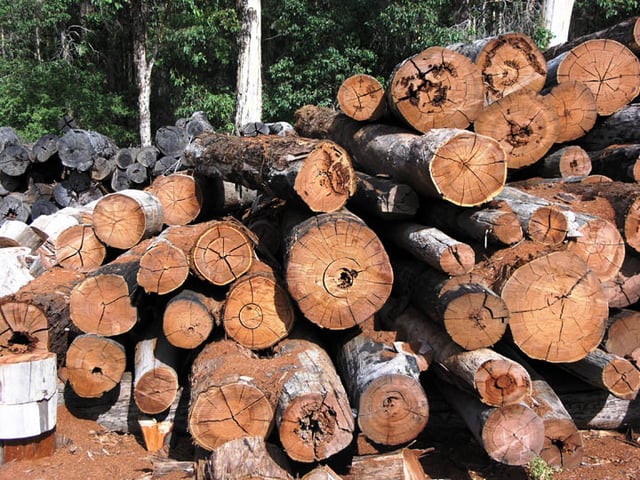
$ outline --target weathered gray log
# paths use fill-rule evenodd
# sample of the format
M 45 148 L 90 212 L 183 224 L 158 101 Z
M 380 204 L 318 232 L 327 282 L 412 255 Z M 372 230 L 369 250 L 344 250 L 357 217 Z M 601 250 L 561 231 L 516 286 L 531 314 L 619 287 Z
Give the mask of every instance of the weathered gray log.
M 57 140 L 58 155 L 63 165 L 82 171 L 90 170 L 96 158 L 102 157 L 107 158 L 114 156 L 117 151 L 117 146 L 115 141 L 104 135 L 94 131 L 78 129 L 71 129 Z

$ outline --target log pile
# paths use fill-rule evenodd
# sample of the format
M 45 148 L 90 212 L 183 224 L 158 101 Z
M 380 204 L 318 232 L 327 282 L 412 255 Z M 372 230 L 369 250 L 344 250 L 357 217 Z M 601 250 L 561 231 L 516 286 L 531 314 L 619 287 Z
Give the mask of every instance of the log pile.
M 0 298 L 0 364 L 12 366 L 55 352 L 66 405 L 78 415 L 97 414 L 111 428 L 143 435 L 149 448 L 158 448 L 172 436 L 187 435 L 197 447 L 203 478 L 234 478 L 244 472 L 280 478 L 418 478 L 428 455 L 409 444 L 429 442 L 430 424 L 437 423 L 429 398 L 444 398 L 493 461 L 522 466 L 539 456 L 554 467 L 575 468 L 583 455 L 579 428 L 617 428 L 638 423 L 640 336 L 636 304 L 640 296 L 640 205 L 638 141 L 620 125 L 640 112 L 633 100 L 640 92 L 640 62 L 633 46 L 610 38 L 590 38 L 548 58 L 524 35 L 512 33 L 464 45 L 430 48 L 398 63 L 386 86 L 368 75 L 353 75 L 338 90 L 339 111 L 308 105 L 297 110 L 294 127 L 275 131 L 274 124 L 248 124 L 240 136 L 215 133 L 202 113 L 157 131 L 154 148 L 120 148 L 101 134 L 75 129 L 58 138 L 48 135 L 28 149 L 9 127 L 0 129 L 2 202 L 1 250 L 22 248 L 21 278 Z M 605 396 L 612 410 L 588 417 L 572 404 L 598 397 Z M 573 383 L 583 390 L 566 391 Z

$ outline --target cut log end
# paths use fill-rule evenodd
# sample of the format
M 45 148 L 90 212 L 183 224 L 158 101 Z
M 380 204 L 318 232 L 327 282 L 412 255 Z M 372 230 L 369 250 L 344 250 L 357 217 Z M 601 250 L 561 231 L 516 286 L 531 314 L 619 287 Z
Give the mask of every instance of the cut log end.
M 413 440 L 425 427 L 429 417 L 429 411 L 427 397 L 419 382 L 408 376 L 391 374 L 380 377 L 372 382 L 360 398 L 358 413 L 358 424 L 363 433 L 373 442 L 383 445 L 399 445 Z
M 544 422 L 545 428 L 545 437 L 543 447 L 540 453 L 540 457 L 550 466 L 556 468 L 570 469 L 577 468 L 582 462 L 584 450 L 582 436 L 571 419 L 552 419 Z
M 56 260 L 63 268 L 72 269 L 81 272 L 90 272 L 95 270 L 102 265 L 106 257 L 106 246 L 100 241 L 91 225 L 83 224 L 70 227 L 60 233 L 55 243 L 55 254 Z
M 137 274 L 137 283 L 148 293 L 156 293 L 161 295 L 169 293 L 180 287 L 187 280 L 189 273 L 189 261 L 183 250 L 173 245 L 170 242 L 161 240 L 154 243 L 142 256 L 140 260 L 140 267 Z
M 560 83 L 551 89 L 549 93 L 545 95 L 545 98 L 555 110 L 558 116 L 559 124 L 559 129 L 557 143 L 562 143 L 571 141 L 582 137 L 594 127 L 598 116 L 596 103 L 596 99 L 589 87 L 582 82 L 575 80 Z
M 356 178 L 349 154 L 341 147 L 333 142 L 320 142 L 317 147 L 308 155 L 295 180 L 294 189 L 308 207 L 315 212 L 333 212 L 343 208 L 349 198 L 354 195 L 357 184 Z
M 148 190 L 156 196 L 162 205 L 164 217 L 164 223 L 167 225 L 185 225 L 194 221 L 201 212 L 203 204 L 203 194 L 197 181 L 193 176 L 183 173 L 175 173 L 170 175 L 157 177 Z
M 461 132 L 439 147 L 429 168 L 436 189 L 442 198 L 460 206 L 476 206 L 490 200 L 500 192 L 505 184 L 507 172 L 507 161 L 504 151 L 496 141 L 488 137 L 467 132 Z
M 569 228 L 569 223 L 567 218 L 558 207 L 550 206 L 542 206 L 536 209 L 532 214 L 529 220 L 528 227 L 528 235 L 534 241 L 546 245 L 557 245 L 564 241 L 567 235 Z
M 204 343 L 209 337 L 214 327 L 215 319 L 205 302 L 202 295 L 190 291 L 184 290 L 168 303 L 163 316 L 163 331 L 168 341 L 173 345 L 180 348 L 191 349 L 195 348 Z
M 179 379 L 174 369 L 165 367 L 157 367 L 145 373 L 140 379 L 136 379 L 136 385 L 134 391 L 134 400 L 139 409 L 144 413 L 152 415 L 161 413 L 167 410 L 173 403 L 176 397 L 179 386 Z
M 602 379 L 603 383 L 611 393 L 619 398 L 627 400 L 631 400 L 635 399 L 640 388 L 640 371 L 629 361 L 623 358 L 614 356 L 604 367 L 602 373 Z
M 27 303 L 9 301 L 0 305 L 0 355 L 45 352 L 49 349 L 49 336 L 48 321 L 44 312 L 38 306 Z
M 384 86 L 374 77 L 364 74 L 358 74 L 347 78 L 341 85 L 337 94 L 337 99 L 341 109 L 344 114 L 357 121 L 373 121 L 377 120 L 383 116 L 386 111 Z
M 507 359 L 490 359 L 483 363 L 476 373 L 474 379 L 474 383 L 477 389 L 480 393 L 481 400 L 488 405 L 500 407 L 513 404 L 519 403 L 531 395 L 531 379 L 529 374 L 522 366 L 515 362 Z

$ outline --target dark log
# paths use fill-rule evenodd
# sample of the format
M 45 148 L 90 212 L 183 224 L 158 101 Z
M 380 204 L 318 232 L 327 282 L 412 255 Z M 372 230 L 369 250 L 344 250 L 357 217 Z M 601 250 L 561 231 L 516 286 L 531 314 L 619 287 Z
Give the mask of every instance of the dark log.
M 462 206 L 472 206 L 479 205 L 493 198 L 503 187 L 506 180 L 507 164 L 504 151 L 495 140 L 463 130 L 455 129 L 434 129 L 423 135 L 418 135 L 408 130 L 382 124 L 363 124 L 329 109 L 311 106 L 305 106 L 296 112 L 296 130 L 303 135 L 320 138 L 329 138 L 344 146 L 351 154 L 359 170 L 372 175 L 388 175 L 393 181 L 410 185 L 420 195 L 441 198 Z
M 191 140 L 197 136 L 205 132 L 213 132 L 214 130 L 206 115 L 203 111 L 197 111 L 192 114 L 190 118 L 186 121 L 185 128 L 187 137 Z
M 6 146 L 0 153 L 0 171 L 10 176 L 18 177 L 24 174 L 31 165 L 31 151 L 19 144 L 11 144 Z
M 605 175 L 615 181 L 630 182 L 636 182 L 640 181 L 640 143 L 621 145 L 613 144 L 600 150 L 590 152 L 589 156 L 591 160 L 593 174 Z M 638 137 L 638 142 L 640 142 L 640 136 Z
M 162 175 L 167 175 L 175 172 L 180 169 L 181 164 L 181 160 L 177 157 L 169 155 L 163 155 L 165 156 L 160 156 L 154 164 L 152 170 L 152 176 L 156 177 Z
M 114 156 L 114 160 L 117 167 L 121 169 L 125 170 L 131 165 L 136 162 L 137 155 L 139 151 L 139 148 L 129 147 L 125 147 L 118 150 Z
M 126 175 L 129 180 L 130 184 L 138 188 L 148 183 L 149 177 L 148 170 L 145 166 L 138 163 L 133 163 L 126 168 Z
M 354 196 L 347 202 L 347 207 L 383 219 L 407 219 L 415 216 L 419 207 L 419 198 L 415 191 L 407 184 L 397 183 L 387 178 L 369 175 L 362 172 L 356 172 L 357 186 Z
M 2 126 L 0 129 L 0 152 L 10 145 L 15 144 L 19 144 L 20 140 L 17 134 L 13 128 L 8 126 Z
M 25 195 L 20 192 L 13 192 L 3 197 L 0 201 L 0 224 L 6 220 L 18 220 L 24 222 L 28 222 L 31 215 L 31 206 L 28 202 Z
M 131 183 L 126 173 L 126 170 L 123 170 L 116 167 L 111 173 L 110 186 L 112 191 L 117 192 L 127 190 L 131 188 Z
M 177 126 L 164 126 L 157 130 L 154 137 L 155 145 L 162 154 L 176 157 L 181 155 L 188 143 L 188 138 L 185 129 Z
M 154 146 L 145 146 L 147 147 L 142 147 L 137 150 L 135 161 L 140 164 L 148 168 L 153 169 L 155 165 L 158 158 L 159 153 L 158 149 Z
M 104 135 L 94 131 L 78 129 L 70 129 L 59 138 L 57 142 L 58 155 L 63 165 L 81 171 L 87 171 L 91 168 L 96 158 L 100 157 L 107 158 L 112 157 L 117 151 L 117 146 L 113 140 Z
M 33 157 L 33 161 L 40 163 L 45 163 L 55 155 L 57 154 L 57 144 L 58 136 L 54 134 L 44 134 L 37 139 L 32 148 Z

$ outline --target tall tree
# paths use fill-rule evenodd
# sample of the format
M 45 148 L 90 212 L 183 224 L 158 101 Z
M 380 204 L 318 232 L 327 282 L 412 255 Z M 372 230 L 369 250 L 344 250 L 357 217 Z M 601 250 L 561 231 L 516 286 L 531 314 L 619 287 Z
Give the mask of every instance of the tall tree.
M 239 51 L 237 77 L 237 100 L 235 122 L 235 131 L 239 131 L 245 123 L 261 121 L 262 116 L 262 79 L 261 70 L 262 66 L 261 43 L 261 0 L 237 0 L 237 6 L 242 23 L 238 38 Z
M 544 0 L 544 22 L 545 26 L 550 32 L 550 42 L 548 47 L 564 43 L 568 40 L 569 31 L 572 15 L 573 8 L 575 0 Z

